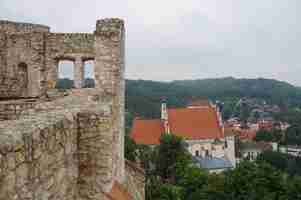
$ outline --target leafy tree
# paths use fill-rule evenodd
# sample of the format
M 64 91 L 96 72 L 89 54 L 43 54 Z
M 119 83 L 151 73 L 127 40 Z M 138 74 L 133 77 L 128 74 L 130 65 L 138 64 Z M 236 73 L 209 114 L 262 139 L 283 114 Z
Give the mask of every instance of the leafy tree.
M 154 199 L 163 200 L 182 200 L 182 192 L 183 188 L 180 187 L 175 185 L 169 184 L 162 184 L 160 188 L 160 194 L 157 196 L 159 197 Z
M 287 155 L 287 170 L 286 168 L 287 173 L 291 175 L 291 176 L 296 175 L 300 176 L 301 174 L 301 159 L 300 157 L 296 157 Z
M 145 187 L 145 199 L 147 200 L 151 200 L 160 199 L 161 189 L 162 181 L 161 183 L 160 177 L 148 174 L 146 174 Z
M 206 171 L 194 166 L 189 166 L 184 169 L 181 177 L 179 177 L 177 184 L 186 189 L 183 195 L 184 199 L 191 200 L 196 199 L 200 199 L 201 195 L 201 188 L 202 188 L 208 184 L 208 181 L 209 175 Z
M 257 160 L 260 162 L 262 161 L 268 163 L 278 169 L 283 171 L 287 170 L 288 165 L 287 160 L 288 162 L 288 158 L 287 154 L 284 154 L 279 152 L 269 151 L 265 151 L 258 156 Z
M 259 130 L 256 134 L 255 140 L 258 141 L 272 142 L 274 139 L 274 137 L 271 131 L 261 130 Z
M 288 181 L 287 199 L 288 200 L 294 200 L 301 199 L 301 177 L 299 176 L 294 176 L 292 180 Z
M 145 145 L 138 145 L 138 156 L 140 161 L 146 172 L 146 199 L 182 199 L 183 192 L 183 188 L 175 183 L 176 181 L 176 177 L 180 178 L 182 174 L 183 176 L 182 170 L 186 171 L 186 168 L 190 162 L 190 157 L 185 148 L 183 140 L 179 137 L 172 134 L 163 134 L 160 139 L 160 145 L 155 148 L 150 147 Z
M 138 155 L 138 159 L 141 165 L 145 170 L 145 173 L 150 175 L 154 173 L 154 165 L 155 161 L 157 158 L 157 151 L 154 151 L 150 146 L 146 145 L 141 145 L 141 144 L 137 146 Z
M 293 145 L 301 145 L 301 125 L 299 124 L 295 124 L 293 125 L 286 130 L 285 139 L 286 144 Z
M 210 174 L 208 181 L 208 185 L 204 185 L 206 186 L 202 189 L 201 198 L 202 199 L 214 200 L 219 199 L 227 199 L 228 197 L 225 191 L 225 180 L 226 180 L 223 174 L 212 174 L 211 176 Z
M 188 153 L 185 147 L 185 144 L 182 138 L 178 137 L 173 134 L 163 134 L 160 139 L 160 144 L 158 147 L 158 153 L 156 161 L 156 167 L 158 175 L 162 178 L 164 182 L 169 182 L 174 183 L 176 179 L 176 175 L 177 167 L 179 167 L 177 164 L 183 160 L 180 160 L 186 157 Z
M 125 137 L 125 158 L 131 161 L 135 162 L 137 157 L 137 145 L 133 139 L 131 138 L 126 134 Z
M 225 190 L 230 199 L 255 200 L 260 200 L 264 199 L 268 200 L 277 199 L 284 199 L 286 190 L 282 173 L 274 168 L 270 165 L 265 163 L 251 163 L 246 161 L 238 165 L 236 169 L 226 174 L 225 186 Z
M 283 172 L 287 173 L 291 176 L 297 175 L 301 175 L 301 158 L 278 152 L 268 151 L 264 152 L 257 158 L 258 162 L 264 162 L 268 163 L 279 170 L 283 171 Z
M 275 130 L 272 130 L 273 139 L 272 142 L 276 142 L 281 144 L 282 143 L 283 143 L 285 138 L 284 137 L 285 134 L 284 131 L 273 129 Z

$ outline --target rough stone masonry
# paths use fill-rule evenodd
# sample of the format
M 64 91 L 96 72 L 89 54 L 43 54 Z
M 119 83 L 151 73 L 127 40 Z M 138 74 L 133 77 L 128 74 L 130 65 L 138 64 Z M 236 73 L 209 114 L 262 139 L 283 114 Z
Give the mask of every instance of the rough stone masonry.
M 124 155 L 124 95 L 125 91 L 124 68 L 124 22 L 119 19 L 105 19 L 97 21 L 94 34 L 80 33 L 51 33 L 49 27 L 41 25 L 4 21 L 0 21 L 0 200 L 8 200 L 12 199 L 21 200 L 75 200 L 95 200 L 110 199 L 109 193 L 116 182 L 124 187 L 134 199 L 144 199 L 144 173 L 131 165 L 125 164 Z M 47 92 L 51 91 L 58 77 L 58 62 L 63 59 L 75 62 L 75 88 L 66 95 L 52 99 L 47 97 Z M 84 63 L 88 60 L 94 60 L 95 88 L 91 89 L 81 89 L 84 79 Z
M 75 87 L 82 88 L 84 79 L 84 62 L 90 60 L 94 60 L 95 64 L 95 72 L 96 88 L 103 88 L 109 91 L 113 89 L 113 85 L 118 85 L 121 79 L 117 77 L 122 75 L 124 68 L 124 25 L 122 21 L 118 19 L 106 19 L 102 20 L 97 20 L 96 29 L 94 33 L 51 33 L 49 27 L 41 25 L 4 21 L 0 21 L 0 98 L 7 98 L 32 97 L 39 97 L 44 95 L 48 88 L 53 87 L 58 78 L 58 64 L 60 60 L 69 60 L 75 63 L 74 75 Z

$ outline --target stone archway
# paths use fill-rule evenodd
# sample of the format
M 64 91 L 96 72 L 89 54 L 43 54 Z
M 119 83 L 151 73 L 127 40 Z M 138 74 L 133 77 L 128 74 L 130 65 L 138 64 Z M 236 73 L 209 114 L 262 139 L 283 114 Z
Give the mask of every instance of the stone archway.
M 95 63 L 94 58 L 88 58 L 90 59 L 85 59 L 83 60 L 84 70 L 84 80 L 83 87 L 86 88 L 94 88 L 95 86 L 94 68 Z
M 75 70 L 75 59 L 69 58 L 60 58 L 62 59 L 58 59 L 57 74 L 56 88 L 69 89 L 74 88 Z

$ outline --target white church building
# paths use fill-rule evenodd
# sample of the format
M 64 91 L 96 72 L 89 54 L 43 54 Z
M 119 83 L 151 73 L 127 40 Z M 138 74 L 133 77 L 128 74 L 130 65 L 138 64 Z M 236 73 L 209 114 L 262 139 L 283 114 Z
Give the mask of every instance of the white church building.
M 158 145 L 161 135 L 165 133 L 172 134 L 182 137 L 188 145 L 188 151 L 192 154 L 195 164 L 212 172 L 216 172 L 217 173 L 228 169 L 235 168 L 236 164 L 235 153 L 235 139 L 233 135 L 225 136 L 221 115 L 218 106 L 214 105 L 206 100 L 194 102 L 183 108 L 167 108 L 167 103 L 162 103 L 161 108 L 161 119 L 144 119 L 136 118 L 133 123 L 133 127 L 131 132 L 131 136 L 137 144 Z

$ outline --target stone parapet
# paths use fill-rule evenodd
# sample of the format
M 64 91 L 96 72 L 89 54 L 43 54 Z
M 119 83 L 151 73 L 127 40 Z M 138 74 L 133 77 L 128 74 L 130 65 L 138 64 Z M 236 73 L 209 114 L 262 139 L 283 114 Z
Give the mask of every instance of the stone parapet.
M 50 28 L 48 26 L 36 24 L 26 23 L 21 23 L 9 21 L 4 20 L 0 20 L 0 32 L 3 32 L 8 34 L 21 33 L 39 32 L 49 32 L 50 30 Z

